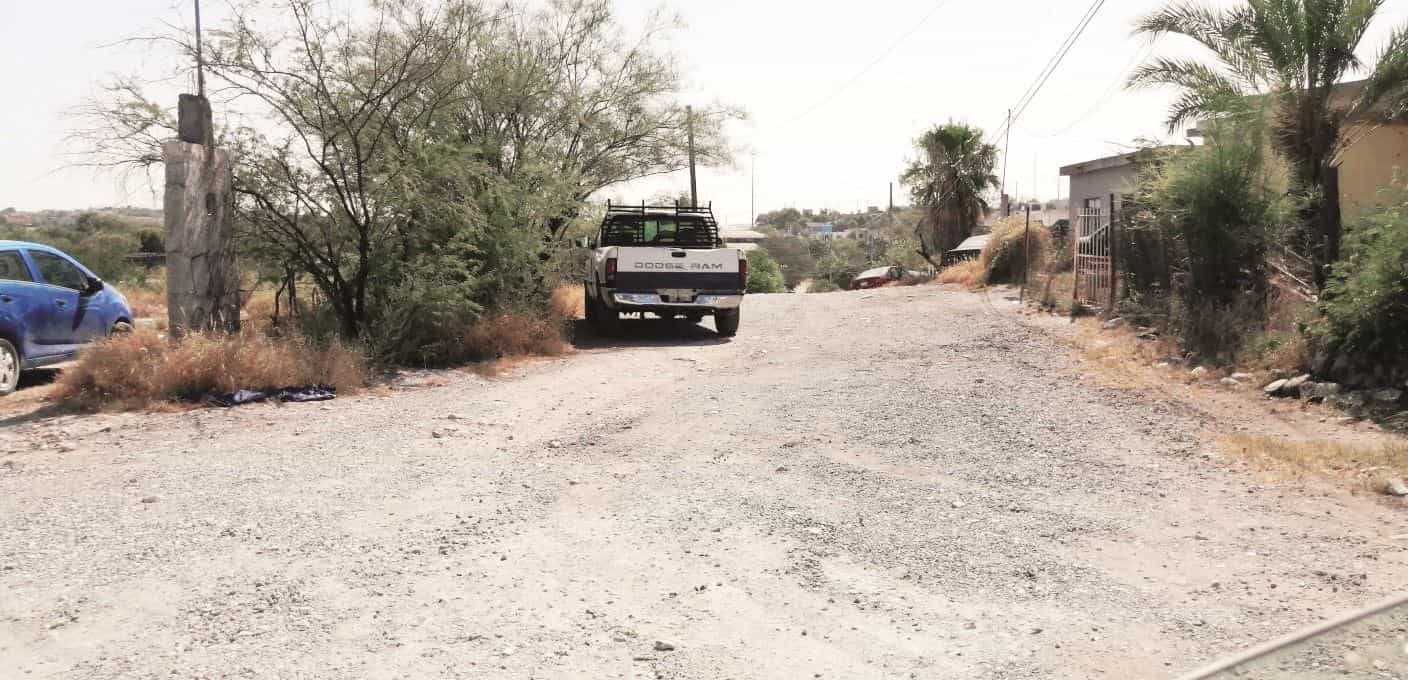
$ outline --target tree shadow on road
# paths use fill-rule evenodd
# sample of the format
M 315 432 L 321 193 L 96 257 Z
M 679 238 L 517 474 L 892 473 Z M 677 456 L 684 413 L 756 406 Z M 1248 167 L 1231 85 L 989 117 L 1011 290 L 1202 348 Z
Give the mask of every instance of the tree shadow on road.
M 573 344 L 579 349 L 598 349 L 640 347 L 661 347 L 706 346 L 726 344 L 730 339 L 719 336 L 715 331 L 699 323 L 691 323 L 683 319 L 670 320 L 654 318 L 641 319 L 622 319 L 620 332 L 612 337 L 602 337 L 584 321 L 578 320 L 573 323 Z

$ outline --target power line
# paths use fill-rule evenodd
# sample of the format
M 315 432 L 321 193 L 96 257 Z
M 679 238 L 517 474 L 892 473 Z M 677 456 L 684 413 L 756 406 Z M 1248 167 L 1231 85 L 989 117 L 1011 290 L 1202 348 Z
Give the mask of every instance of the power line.
M 901 45 L 916 33 L 947 4 L 950 0 L 941 0 L 909 30 L 894 41 L 878 56 L 852 77 L 838 88 L 795 117 L 785 123 L 780 127 L 787 127 L 799 121 L 827 104 L 848 89 L 882 62 L 896 50 Z
M 1118 91 L 1120 85 L 1126 81 L 1135 68 L 1152 54 L 1156 47 L 1157 40 L 1150 43 L 1143 52 L 1137 51 L 1132 55 L 1130 60 L 1122 69 L 1116 78 L 1097 99 L 1095 103 L 1084 112 L 1060 129 L 1050 132 L 1039 132 L 1027 128 L 1028 132 L 1034 136 L 1042 138 L 1050 138 L 1068 133 L 1072 129 L 1083 122 L 1110 100 Z
M 1039 75 L 1027 89 L 1014 107 L 1015 112 L 1002 127 L 998 136 L 1005 134 L 1012 123 L 1016 121 L 1035 98 L 1069 53 L 1107 0 L 1094 0 L 1090 6 L 1064 41 Z

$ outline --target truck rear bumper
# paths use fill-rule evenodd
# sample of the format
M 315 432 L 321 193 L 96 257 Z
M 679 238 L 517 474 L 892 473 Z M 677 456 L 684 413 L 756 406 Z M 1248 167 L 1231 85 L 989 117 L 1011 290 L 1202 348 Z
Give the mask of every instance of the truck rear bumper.
M 690 302 L 681 302 L 665 301 L 658 292 L 607 291 L 606 299 L 608 308 L 620 310 L 681 313 L 688 312 L 706 312 L 718 309 L 734 309 L 741 306 L 744 295 L 736 292 L 700 292 Z

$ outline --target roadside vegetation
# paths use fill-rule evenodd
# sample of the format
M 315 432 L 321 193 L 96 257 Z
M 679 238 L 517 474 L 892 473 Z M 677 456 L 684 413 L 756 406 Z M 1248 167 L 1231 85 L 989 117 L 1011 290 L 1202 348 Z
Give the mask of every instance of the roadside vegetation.
M 992 226 L 988 242 L 977 258 L 955 263 L 940 270 L 936 278 L 939 283 L 955 284 L 974 289 L 991 284 L 1005 283 L 1020 284 L 1026 275 L 1033 291 L 1042 287 L 1053 271 L 1061 267 L 1057 259 L 1058 251 L 1055 240 L 1046 225 L 1039 221 L 1032 221 L 1029 227 L 1023 214 L 996 220 Z
M 1250 116 L 1214 123 L 1206 133 L 1206 143 L 1196 148 L 1159 152 L 1142 174 L 1133 204 L 1125 208 L 1119 242 L 1124 288 L 1120 311 L 1142 324 L 1156 327 L 1178 338 L 1187 351 L 1211 361 L 1230 363 L 1267 322 L 1269 285 L 1269 245 L 1282 238 L 1294 218 L 1295 203 L 1287 197 L 1284 180 L 1275 161 L 1265 152 L 1266 139 L 1259 112 Z
M 63 250 L 82 262 L 104 280 L 135 288 L 145 287 L 154 276 L 161 277 L 161 256 L 166 251 L 163 237 L 164 227 L 158 214 L 138 209 L 108 209 L 71 212 L 49 211 L 38 213 L 31 224 L 11 224 L 0 213 L 0 240 L 12 240 L 38 242 Z
M 747 293 L 781 293 L 787 290 L 783 274 L 780 265 L 766 250 L 760 248 L 747 252 L 748 270 Z
M 1262 469 L 1290 478 L 1323 477 L 1351 482 L 1365 491 L 1398 495 L 1398 487 L 1408 475 L 1408 444 L 1400 440 L 1384 440 L 1372 442 L 1346 442 L 1321 439 L 1300 440 L 1264 435 L 1240 434 L 1224 438 L 1218 443 L 1225 454 L 1253 463 Z
M 1395 31 L 1370 63 L 1355 57 L 1366 30 L 1380 19 L 1381 3 L 1323 0 L 1292 2 L 1246 1 L 1225 8 L 1175 2 L 1141 20 L 1137 32 L 1153 38 L 1170 34 L 1188 38 L 1201 45 L 1212 59 L 1156 58 L 1141 66 L 1131 78 L 1130 87 L 1170 86 L 1181 93 L 1169 113 L 1170 132 L 1199 121 L 1207 142 L 1195 148 L 1156 152 L 1159 158 L 1142 177 L 1135 206 L 1124 211 L 1125 238 L 1119 244 L 1127 263 L 1120 311 L 1172 337 L 1193 357 L 1220 365 L 1283 363 L 1278 368 L 1308 372 L 1357 387 L 1401 386 L 1408 373 L 1401 337 L 1408 290 L 1401 268 L 1408 229 L 1399 197 L 1363 216 L 1341 216 L 1336 178 L 1341 155 L 1385 118 L 1401 115 L 1408 103 L 1408 31 Z M 1363 86 L 1339 92 L 1334 85 L 1355 76 L 1365 78 Z
M 981 261 L 974 259 L 960 262 L 951 265 L 940 270 L 935 279 L 938 283 L 959 285 L 972 289 L 982 288 L 987 283 L 987 273 Z
M 677 101 L 683 78 L 668 48 L 677 26 L 660 15 L 634 30 L 620 24 L 605 0 L 584 0 L 500 9 L 454 0 L 430 4 L 378 3 L 350 18 L 312 0 L 281 0 L 289 21 L 258 23 L 268 12 L 239 12 L 206 43 L 207 77 L 223 98 L 213 106 L 231 112 L 216 141 L 234 156 L 241 263 L 267 281 L 316 289 L 315 308 L 295 310 L 306 334 L 361 344 L 380 363 L 422 365 L 481 318 L 515 314 L 543 317 L 563 263 L 571 258 L 570 236 L 590 228 L 595 216 L 587 198 L 618 183 L 685 167 L 688 119 Z M 151 140 L 174 136 L 174 112 L 144 98 L 138 88 L 119 81 L 89 107 L 87 136 L 95 164 L 144 170 L 155 160 Z M 719 107 L 695 109 L 693 123 L 697 155 L 706 163 L 726 163 L 732 157 L 722 127 L 739 114 Z M 194 54 L 188 34 L 178 33 L 153 43 Z
M 815 283 L 824 280 L 822 291 L 848 288 L 856 275 L 868 269 L 896 265 L 909 270 L 922 271 L 929 269 L 929 264 L 920 253 L 914 232 L 923 219 L 924 210 L 909 208 L 898 208 L 892 211 L 873 210 L 861 213 L 843 213 L 832 211 L 805 214 L 795 209 L 788 208 L 759 215 L 755 227 L 769 236 L 760 245 L 777 264 L 785 290 L 796 290 L 805 282 L 811 282 L 805 290 L 818 293 Z M 839 238 L 818 238 L 805 236 L 808 223 L 832 224 Z
M 901 182 L 910 188 L 912 202 L 923 210 L 923 216 L 913 230 L 919 254 L 937 270 L 944 253 L 957 246 L 972 235 L 980 217 L 991 210 L 985 195 L 1001 186 L 994 172 L 998 155 L 998 147 L 985 141 L 982 130 L 962 122 L 950 121 L 924 132 L 914 143 L 917 157 L 910 162 L 901 175 Z
M 197 403 L 207 395 L 242 390 L 314 385 L 334 387 L 341 395 L 365 388 L 371 374 L 364 354 L 338 341 L 318 346 L 298 338 L 277 337 L 254 331 L 233 335 L 189 334 L 176 343 L 155 330 L 145 329 L 111 338 L 92 346 L 74 366 L 62 371 L 52 397 L 60 403 L 87 409 L 116 408 L 149 408 L 176 402 Z
M 1328 350 L 1332 348 L 1345 364 L 1343 370 L 1359 374 L 1379 374 L 1380 379 L 1402 381 L 1408 376 L 1408 287 L 1408 188 L 1401 184 L 1384 190 L 1384 203 L 1349 224 L 1341 260 L 1335 263 L 1320 306 L 1323 316 L 1310 327 L 1318 344 Z
M 208 387 L 247 387 L 357 380 L 295 366 L 321 366 L 322 356 L 340 356 L 362 376 L 373 367 L 448 366 L 521 354 L 558 354 L 566 349 L 577 309 L 563 302 L 582 262 L 570 240 L 593 229 L 601 217 L 590 197 L 619 183 L 685 168 L 691 122 L 696 156 L 705 165 L 732 162 L 725 126 L 742 114 L 725 106 L 695 107 L 692 122 L 679 102 L 684 77 L 669 47 L 679 25 L 661 13 L 636 26 L 624 26 L 604 0 L 497 6 L 465 0 L 424 3 L 372 3 L 366 11 L 348 15 L 315 0 L 279 0 L 271 13 L 240 0 L 226 25 L 209 30 L 203 52 L 217 121 L 216 142 L 234 157 L 235 220 L 246 333 L 222 340 L 203 337 L 158 348 L 151 334 L 114 340 L 87 353 L 59 391 L 60 398 L 84 405 L 182 399 Z M 176 137 L 174 108 L 148 99 L 134 80 L 116 80 L 84 106 L 80 138 L 92 165 L 142 179 L 159 166 L 161 140 Z M 123 287 L 141 315 L 159 316 L 164 304 L 164 282 L 114 273 L 104 256 L 137 252 L 144 246 L 142 234 L 99 224 L 94 246 L 45 234 L 45 240 L 68 250 Z M 196 45 L 185 31 L 151 39 L 153 50 L 174 50 L 172 63 L 192 64 Z M 760 285 L 773 286 L 783 273 L 764 264 L 757 268 Z M 271 372 L 248 371 L 245 358 L 270 355 Z M 129 371 L 150 372 L 150 381 L 136 380 Z

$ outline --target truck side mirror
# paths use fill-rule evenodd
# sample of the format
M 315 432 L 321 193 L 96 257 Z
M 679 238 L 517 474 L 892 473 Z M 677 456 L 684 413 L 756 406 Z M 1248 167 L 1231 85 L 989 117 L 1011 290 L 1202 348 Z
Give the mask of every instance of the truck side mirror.
M 595 247 L 594 238 L 587 236 L 576 239 L 575 243 L 577 247 L 587 249 L 592 249 Z

